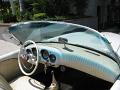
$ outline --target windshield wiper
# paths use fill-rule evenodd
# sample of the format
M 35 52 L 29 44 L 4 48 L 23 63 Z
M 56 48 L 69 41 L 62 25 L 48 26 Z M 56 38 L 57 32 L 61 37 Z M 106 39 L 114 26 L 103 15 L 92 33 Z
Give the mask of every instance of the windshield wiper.
M 106 56 L 112 59 L 116 62 L 118 63 L 118 60 L 114 57 L 113 57 L 106 53 L 95 49 L 90 47 L 85 46 L 76 44 L 68 44 L 71 45 L 81 47 L 87 49 L 92 50 L 96 52 Z
M 13 37 L 15 41 L 16 39 L 16 41 L 20 43 L 17 44 L 18 46 L 23 44 L 20 40 L 16 38 L 13 34 L 9 32 L 10 36 L 11 35 L 10 39 L 12 40 Z

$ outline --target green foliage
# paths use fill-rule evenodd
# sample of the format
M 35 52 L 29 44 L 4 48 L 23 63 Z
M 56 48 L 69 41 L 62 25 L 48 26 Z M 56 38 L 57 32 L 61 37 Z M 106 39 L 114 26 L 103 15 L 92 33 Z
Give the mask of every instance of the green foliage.
M 68 15 L 70 10 L 69 11 L 69 6 L 68 1 L 70 0 L 46 0 L 46 12 L 48 16 L 52 16 L 52 17 L 56 15 L 60 15 L 58 16 L 62 15 L 60 16 L 67 15 Z
M 46 13 L 47 17 L 52 18 L 58 19 L 54 16 L 63 16 L 67 17 L 65 16 L 76 17 L 80 17 L 84 16 L 84 12 L 87 5 L 87 0 L 24 0 L 24 4 L 26 11 L 24 12 L 28 11 L 27 12 L 29 11 L 33 16 L 33 19 L 42 19 L 44 18 L 44 14 L 43 16 L 39 15 L 35 15 L 37 14 L 40 13 Z
M 10 2 L 8 1 L 0 0 L 0 18 L 2 21 L 7 23 L 12 22 L 16 22 L 17 20 L 15 15 L 12 15 L 11 7 L 10 6 Z
M 33 15 L 33 20 L 39 20 L 47 18 L 47 17 L 46 13 L 38 13 Z
M 83 16 L 87 5 L 87 0 L 75 0 L 75 4 L 77 12 L 78 17 L 79 16 Z
M 0 13 L 0 22 L 2 19 L 2 15 Z
M 54 17 L 58 20 L 64 20 L 69 18 L 70 17 L 62 16 L 56 16 Z
M 9 2 L 5 2 L 2 0 L 0 0 L 0 13 L 5 14 L 6 13 L 10 13 L 10 3 Z
M 43 12 L 44 13 L 46 8 L 46 4 L 45 0 L 24 0 L 24 8 L 29 11 L 31 11 L 35 13 L 38 13 Z
M 39 20 L 43 19 L 50 20 L 63 20 L 67 19 L 76 18 L 84 17 L 84 13 L 87 5 L 87 0 L 23 0 L 22 5 L 23 3 L 23 12 L 20 12 L 19 1 L 20 0 L 15 0 L 14 2 L 15 6 L 16 14 L 17 17 L 16 17 L 18 21 L 33 20 Z M 0 11 L 4 12 L 4 16 L 3 17 L 7 14 L 5 13 L 10 14 L 7 16 L 12 16 L 10 15 L 11 13 L 10 5 L 7 1 L 7 3 L 3 3 L 1 4 L 0 5 Z M 0 3 L 1 3 L 1 0 L 0 1 Z M 2 6 L 2 10 L 1 8 Z
M 3 17 L 3 21 L 4 23 L 17 22 L 16 16 L 15 16 L 11 14 L 5 14 Z

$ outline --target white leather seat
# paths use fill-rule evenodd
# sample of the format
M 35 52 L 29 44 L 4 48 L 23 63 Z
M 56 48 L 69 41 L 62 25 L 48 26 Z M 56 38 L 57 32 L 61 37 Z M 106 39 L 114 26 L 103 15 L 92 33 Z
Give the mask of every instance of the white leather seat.
M 4 77 L 0 75 L 0 90 L 44 90 L 45 86 L 36 80 L 31 78 L 27 76 L 23 76 L 18 78 L 9 84 L 4 78 Z
M 10 86 L 11 86 L 13 90 L 44 90 L 45 86 L 36 80 L 31 78 L 27 76 L 24 76 L 20 77 L 11 83 L 10 82 Z

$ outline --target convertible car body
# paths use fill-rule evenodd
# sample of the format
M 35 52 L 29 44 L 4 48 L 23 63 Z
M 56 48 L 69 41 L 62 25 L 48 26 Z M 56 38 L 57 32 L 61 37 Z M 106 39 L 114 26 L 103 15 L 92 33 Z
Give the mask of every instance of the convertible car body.
M 48 21 L 33 21 L 29 22 L 23 22 L 15 24 L 9 27 L 8 32 L 11 40 L 13 39 L 20 43 L 16 45 L 12 43 L 0 40 L 0 90 L 107 90 L 111 89 L 112 90 L 120 90 L 120 59 L 116 52 L 115 53 L 109 41 L 101 34 L 93 29 L 85 26 L 74 24 L 62 22 Z
M 109 32 L 102 32 L 103 35 L 108 39 L 111 44 L 111 46 L 112 46 L 114 51 L 120 56 L 120 34 L 117 34 Z

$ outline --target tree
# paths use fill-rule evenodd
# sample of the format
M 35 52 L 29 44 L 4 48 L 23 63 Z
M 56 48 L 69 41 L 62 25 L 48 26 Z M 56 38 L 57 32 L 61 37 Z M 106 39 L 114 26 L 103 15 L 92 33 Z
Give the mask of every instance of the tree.
M 24 11 L 24 4 L 23 0 L 19 0 L 20 12 L 21 13 L 25 12 Z
M 15 9 L 14 5 L 13 0 L 9 0 L 10 2 L 11 7 L 12 11 L 12 14 L 15 15 Z
M 2 7 L 2 2 L 3 4 L 2 0 L 0 0 L 0 10 Z
M 2 0 L 0 0 L 0 20 L 2 20 Z
M 75 0 L 76 3 L 75 4 L 77 11 L 77 15 L 82 16 L 83 16 L 87 5 L 87 0 Z
M 17 0 L 19 1 L 15 0 L 14 2 L 16 3 L 17 2 L 16 6 L 15 4 L 16 12 L 18 12 L 17 15 L 20 15 L 21 13 L 21 19 L 19 20 L 24 19 L 22 20 L 30 19 L 28 20 L 33 19 L 34 15 L 36 17 L 37 15 L 37 17 L 39 16 L 50 18 L 48 17 L 53 18 L 57 18 L 55 17 L 60 18 L 60 17 L 65 18 L 70 18 L 70 17 L 74 18 L 79 17 L 77 18 L 84 16 L 85 9 L 87 4 L 87 2 L 86 4 L 87 0 Z M 26 18 L 27 17 L 29 18 Z
M 7 0 L 6 2 L 2 0 L 0 0 L 0 11 L 2 14 L 1 15 L 5 14 L 10 12 L 10 4 Z
M 58 16 L 62 15 L 68 15 L 69 11 L 69 6 L 68 1 L 70 0 L 45 0 L 46 2 L 46 13 L 50 16 L 60 15 Z

